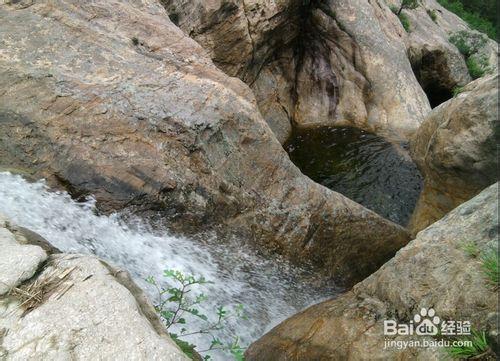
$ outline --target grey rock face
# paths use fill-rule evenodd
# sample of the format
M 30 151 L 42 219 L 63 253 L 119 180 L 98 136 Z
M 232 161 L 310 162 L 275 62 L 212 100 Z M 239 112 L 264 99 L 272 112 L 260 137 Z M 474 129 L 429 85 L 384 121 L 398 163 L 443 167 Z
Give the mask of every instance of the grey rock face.
M 72 359 L 85 360 L 115 360 L 119 359 L 138 360 L 153 360 L 179 361 L 188 359 L 177 347 L 168 335 L 144 296 L 133 283 L 125 272 L 112 268 L 95 257 L 65 254 L 52 254 L 44 265 L 21 262 L 14 266 L 10 260 L 25 260 L 36 250 L 46 256 L 39 246 L 22 245 L 18 235 L 6 228 L 5 222 L 0 224 L 0 240 L 4 243 L 7 237 L 8 246 L 2 243 L 2 253 L 0 259 L 0 277 L 15 277 L 20 269 L 31 276 L 35 270 L 39 272 L 35 277 L 28 280 L 24 277 L 9 285 L 22 287 L 21 282 L 29 283 L 48 284 L 44 289 L 41 301 L 27 309 L 26 299 L 19 299 L 19 293 L 13 292 L 0 297 L 0 357 L 3 360 L 68 360 Z M 32 292 L 39 291 L 33 287 Z
M 11 289 L 26 280 L 32 277 L 38 268 L 47 258 L 47 254 L 38 246 L 19 244 L 12 233 L 7 228 L 7 220 L 0 215 L 0 296 L 4 295 Z
M 411 348 L 404 350 L 390 349 L 384 350 L 384 340 L 389 337 L 383 334 L 383 320 L 392 320 L 407 324 L 422 309 L 432 307 L 441 320 L 469 320 L 473 328 L 494 336 L 498 334 L 498 325 L 492 321 L 497 317 L 497 296 L 496 287 L 484 273 L 480 257 L 485 252 L 498 250 L 498 182 L 469 201 L 456 208 L 445 217 L 419 233 L 416 239 L 412 241 L 370 277 L 359 283 L 349 292 L 334 300 L 327 301 L 311 307 L 283 322 L 250 346 L 246 354 L 246 360 L 306 360 L 317 359 L 340 360 L 440 360 L 446 355 L 441 348 Z M 478 255 L 470 255 L 464 247 L 474 242 Z M 395 340 L 416 340 L 411 337 L 398 336 Z
M 424 188 L 411 221 L 411 227 L 416 232 L 442 217 L 453 208 L 466 201 L 497 180 L 497 145 L 500 138 L 500 129 L 498 123 L 498 74 L 476 80 L 465 87 L 462 93 L 432 111 L 411 140 L 411 154 L 425 178 Z
M 28 168 L 37 177 L 45 177 L 54 185 L 65 186 L 75 197 L 94 194 L 103 210 L 114 210 L 128 207 L 140 212 L 159 214 L 176 231 L 185 233 L 202 231 L 213 228 L 223 235 L 236 235 L 265 249 L 278 252 L 300 262 L 312 262 L 328 275 L 352 280 L 364 277 L 377 268 L 408 241 L 406 231 L 346 198 L 311 181 L 294 166 L 260 114 L 251 90 L 240 80 L 226 76 L 213 65 L 202 48 L 169 21 L 164 8 L 154 1 L 94 1 L 58 0 L 54 2 L 36 2 L 22 9 L 12 3 L 0 5 L 0 41 L 3 45 L 0 60 L 0 158 L 6 167 Z

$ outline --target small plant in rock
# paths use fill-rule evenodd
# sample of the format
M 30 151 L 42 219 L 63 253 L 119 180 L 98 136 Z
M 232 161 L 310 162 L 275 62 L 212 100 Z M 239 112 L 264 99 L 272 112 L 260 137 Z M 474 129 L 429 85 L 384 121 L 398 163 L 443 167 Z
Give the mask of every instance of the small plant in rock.
M 390 7 L 390 8 L 393 13 L 397 16 L 406 32 L 410 32 L 411 30 L 411 26 L 409 18 L 403 13 L 401 13 L 401 10 L 403 9 L 393 6 Z
M 231 343 L 225 343 L 216 336 L 215 332 L 224 329 L 229 318 L 233 317 L 237 317 L 245 319 L 243 312 L 243 306 L 239 305 L 231 312 L 222 306 L 217 308 L 216 313 L 215 321 L 210 321 L 208 317 L 200 311 L 199 305 L 208 299 L 203 293 L 190 297 L 189 294 L 195 286 L 203 285 L 211 283 L 203 277 L 197 277 L 190 275 L 186 275 L 179 271 L 175 270 L 165 270 L 163 275 L 167 278 L 174 281 L 177 285 L 176 287 L 163 287 L 158 283 L 154 277 L 149 277 L 145 280 L 155 287 L 158 293 L 158 299 L 155 308 L 163 321 L 172 338 L 182 350 L 187 355 L 192 359 L 196 359 L 196 354 L 205 354 L 203 360 L 211 360 L 211 356 L 205 353 L 216 350 L 220 350 L 231 354 L 235 360 L 243 360 L 243 356 L 245 348 L 241 346 L 239 337 L 235 337 Z M 196 349 L 196 346 L 181 338 L 198 334 L 207 335 L 211 341 L 210 345 L 207 349 L 201 350 Z M 195 317 L 202 321 L 205 325 L 201 327 L 199 326 L 194 330 L 188 330 L 186 325 L 188 321 L 188 317 Z M 180 333 L 175 333 L 170 331 L 173 326 L 181 326 Z
M 466 63 L 469 73 L 473 79 L 476 79 L 483 76 L 489 69 L 488 59 L 484 56 L 479 56 L 480 49 L 486 44 L 487 40 L 486 36 L 482 34 L 465 31 L 458 31 L 451 36 L 449 40 L 459 51 L 465 57 Z
M 138 46 L 140 42 L 138 38 L 136 37 L 132 37 L 131 39 L 132 43 L 134 46 Z
M 463 92 L 465 88 L 464 86 L 455 86 L 452 90 L 453 97 L 455 97 L 459 94 Z
M 399 14 L 398 17 L 402 25 L 406 32 L 411 32 L 411 26 L 409 18 L 404 14 Z
M 464 30 L 456 32 L 450 36 L 449 41 L 467 58 L 476 53 L 486 44 L 487 38 L 483 34 L 471 32 Z
M 489 281 L 498 289 L 499 283 L 499 258 L 497 250 L 495 247 L 490 247 L 483 252 L 480 257 L 482 265 L 482 269 L 484 274 Z
M 437 23 L 437 14 L 436 10 L 432 9 L 427 9 L 426 11 L 428 15 L 432 20 L 433 22 Z
M 474 58 L 469 58 L 465 63 L 467 64 L 467 68 L 472 79 L 477 79 L 481 77 L 486 73 L 486 69 L 481 61 L 481 58 L 479 61 Z
M 469 257 L 475 258 L 479 256 L 480 252 L 480 251 L 476 243 L 474 242 L 467 242 L 469 243 L 464 243 L 462 246 L 462 248 Z M 454 95 L 455 93 L 455 89 L 457 89 L 457 94 L 464 88 L 458 87 L 457 87 L 455 88 L 454 89 Z
M 475 358 L 479 359 L 485 356 L 491 352 L 485 332 L 472 331 L 471 335 L 461 338 L 460 341 L 464 341 L 462 346 L 453 346 L 446 349 L 448 355 L 454 358 L 460 359 L 471 358 Z
M 498 288 L 499 284 L 500 273 L 499 268 L 499 257 L 497 249 L 495 246 L 491 246 L 486 249 L 481 251 L 475 242 L 470 242 L 462 245 L 462 248 L 467 255 L 473 258 L 477 258 L 480 262 L 482 271 L 484 275 L 492 285 L 496 288 Z
M 404 9 L 416 9 L 419 5 L 420 7 L 420 0 L 402 0 L 400 6 L 395 13 L 395 14 L 399 16 Z

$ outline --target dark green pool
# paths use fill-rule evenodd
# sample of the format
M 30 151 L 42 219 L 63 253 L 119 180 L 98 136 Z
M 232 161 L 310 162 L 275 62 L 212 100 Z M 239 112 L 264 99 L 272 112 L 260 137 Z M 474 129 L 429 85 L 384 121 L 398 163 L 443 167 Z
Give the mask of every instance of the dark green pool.
M 385 217 L 401 225 L 406 225 L 414 208 L 422 186 L 422 178 L 417 168 L 408 155 L 405 144 L 395 145 L 378 136 L 355 128 L 345 127 L 340 128 L 332 127 L 325 127 L 316 129 L 296 130 L 284 146 L 291 159 L 301 170 L 305 174 L 315 181 L 346 196 Z

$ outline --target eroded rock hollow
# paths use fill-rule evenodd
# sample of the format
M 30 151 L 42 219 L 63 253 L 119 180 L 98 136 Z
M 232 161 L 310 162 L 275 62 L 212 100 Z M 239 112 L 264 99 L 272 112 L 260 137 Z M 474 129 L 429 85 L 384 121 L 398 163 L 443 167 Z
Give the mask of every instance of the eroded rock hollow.
M 237 76 L 250 85 L 256 96 L 260 111 L 280 141 L 284 142 L 290 134 L 292 126 L 305 127 L 324 125 L 349 125 L 399 138 L 405 138 L 415 131 L 429 107 L 426 96 L 415 77 L 407 57 L 405 42 L 400 33 L 398 21 L 386 6 L 373 5 L 364 1 L 289 0 L 273 2 L 251 1 L 189 1 L 163 0 L 164 4 L 170 15 L 183 30 L 207 49 L 214 62 L 229 75 Z

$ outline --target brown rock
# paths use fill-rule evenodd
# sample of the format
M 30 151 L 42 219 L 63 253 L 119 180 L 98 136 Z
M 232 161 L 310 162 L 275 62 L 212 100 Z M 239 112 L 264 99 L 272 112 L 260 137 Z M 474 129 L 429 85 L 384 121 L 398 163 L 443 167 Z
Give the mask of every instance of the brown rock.
M 311 181 L 294 166 L 260 115 L 250 89 L 238 79 L 229 77 L 218 70 L 205 55 L 205 51 L 170 22 L 164 9 L 154 1 L 94 1 L 59 0 L 50 2 L 36 2 L 22 9 L 8 4 L 0 5 L 0 41 L 2 48 L 0 59 L 0 158 L 4 166 L 28 169 L 69 190 L 76 197 L 93 193 L 102 209 L 113 210 L 125 207 L 160 215 L 176 231 L 191 233 L 216 229 L 221 236 L 236 234 L 249 242 L 286 255 L 295 260 L 314 263 L 330 276 L 342 277 L 348 282 L 359 279 L 375 270 L 408 240 L 405 230 L 344 197 Z
M 496 252 L 498 245 L 498 182 L 423 231 L 393 258 L 372 275 L 355 286 L 353 290 L 334 300 L 327 301 L 306 309 L 280 324 L 250 346 L 245 355 L 248 361 L 313 360 L 441 360 L 446 354 L 442 348 L 430 348 L 384 349 L 384 340 L 393 338 L 383 334 L 383 320 L 392 320 L 407 324 L 423 308 L 433 308 L 440 320 L 470 321 L 473 329 L 493 335 L 498 335 L 498 324 L 491 323 L 492 315 L 497 314 L 497 299 L 496 286 L 485 275 L 479 257 L 485 252 Z M 479 254 L 475 257 L 467 253 L 463 246 L 472 242 L 476 245 Z M 426 336 L 399 336 L 393 340 L 422 340 Z
M 452 209 L 471 198 L 497 180 L 497 153 L 496 148 L 500 135 L 498 124 L 498 75 L 479 79 L 469 84 L 462 93 L 432 111 L 411 140 L 411 154 L 425 178 L 424 187 L 411 221 L 411 230 L 417 232 L 439 219 Z

